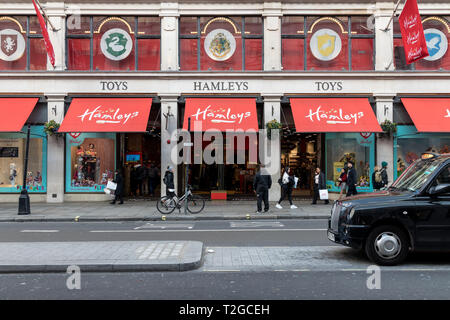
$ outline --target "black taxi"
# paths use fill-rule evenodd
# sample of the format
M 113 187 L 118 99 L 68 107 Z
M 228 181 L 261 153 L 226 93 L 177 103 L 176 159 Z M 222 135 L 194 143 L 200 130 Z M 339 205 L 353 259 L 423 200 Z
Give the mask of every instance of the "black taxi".
M 421 158 L 412 163 L 390 187 L 380 192 L 349 197 L 334 202 L 328 222 L 328 239 L 334 242 L 357 249 L 364 250 L 370 260 L 380 265 L 395 265 L 401 263 L 411 251 L 450 251 L 450 154 L 423 153 Z

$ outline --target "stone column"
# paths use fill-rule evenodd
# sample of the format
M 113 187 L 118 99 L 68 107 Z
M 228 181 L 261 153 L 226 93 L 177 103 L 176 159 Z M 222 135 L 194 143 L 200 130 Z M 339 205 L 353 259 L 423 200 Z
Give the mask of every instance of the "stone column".
M 178 10 L 178 3 L 167 3 L 163 2 L 165 3 L 161 3 L 161 11 L 160 15 L 161 19 L 161 70 L 170 71 L 179 71 L 178 46 L 178 19 L 179 15 Z
M 48 136 L 47 159 L 47 202 L 60 203 L 64 201 L 64 168 L 65 158 L 64 138 L 62 137 L 57 138 L 53 136 Z M 53 120 L 60 124 L 64 117 L 64 102 L 65 94 L 60 94 L 56 95 L 52 94 L 53 95 L 47 95 L 48 105 L 48 121 Z
M 177 163 L 174 162 L 172 158 L 172 149 L 177 148 L 177 140 L 172 137 L 173 133 L 176 133 L 178 125 L 178 94 L 176 95 L 161 95 L 161 166 L 161 196 L 166 196 L 166 190 L 165 185 L 163 182 L 164 174 L 168 165 L 171 165 L 174 169 L 174 174 L 175 190 L 177 190 L 178 174 L 177 175 L 178 168 Z
M 388 24 L 393 12 L 395 4 L 391 1 L 392 2 L 377 2 L 374 16 L 375 18 L 374 22 L 375 34 L 375 48 L 376 52 L 375 63 L 375 69 L 382 71 L 390 70 L 394 70 L 393 41 L 393 21 L 390 22 L 389 27 Z
M 264 71 L 277 71 L 282 70 L 281 59 L 281 18 L 282 14 L 281 9 L 281 2 L 265 2 L 263 15 L 264 19 Z
M 394 159 L 394 153 L 393 138 L 391 134 L 390 136 L 386 136 L 377 138 L 376 143 L 376 165 L 379 165 L 381 168 L 381 163 L 385 160 L 388 164 L 388 169 L 387 171 L 388 175 L 389 185 L 393 182 L 394 172 L 394 166 L 396 159 Z M 393 122 L 393 96 L 376 96 L 376 113 L 377 119 L 380 124 L 386 120 Z
M 264 158 L 261 159 L 261 162 L 266 164 L 266 168 L 271 173 L 272 181 L 272 186 L 269 193 L 269 201 L 278 201 L 281 195 L 281 191 L 280 186 L 277 182 L 280 176 L 281 172 L 280 166 L 281 158 L 281 145 L 280 141 L 281 131 L 278 139 L 268 139 L 268 151 L 264 151 Z M 281 104 L 280 100 L 282 95 L 278 94 L 276 95 L 264 95 L 264 129 L 266 123 L 274 119 L 281 123 Z M 262 147 L 260 143 L 260 148 Z M 262 141 L 260 138 L 260 142 Z
M 48 58 L 47 70 L 66 70 L 65 45 L 65 19 L 66 15 L 64 2 L 47 2 L 45 6 L 46 13 L 52 25 L 56 29 L 53 29 L 49 22 L 47 24 L 47 28 L 50 40 L 52 44 L 55 54 L 55 67 L 52 66 Z

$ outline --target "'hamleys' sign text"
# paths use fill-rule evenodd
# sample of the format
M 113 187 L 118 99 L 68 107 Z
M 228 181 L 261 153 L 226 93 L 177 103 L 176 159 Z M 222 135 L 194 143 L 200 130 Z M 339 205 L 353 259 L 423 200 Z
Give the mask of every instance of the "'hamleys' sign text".
M 251 116 L 251 112 L 233 113 L 231 108 L 226 108 L 220 107 L 216 109 L 212 109 L 210 105 L 204 109 L 198 108 L 196 113 L 191 115 L 191 117 L 194 117 L 194 120 L 208 120 L 213 123 L 241 124 L 243 120 Z
M 314 112 L 313 109 L 309 109 L 309 114 L 304 117 L 308 118 L 312 123 L 316 120 L 319 122 L 323 120 L 327 123 L 332 125 L 339 124 L 351 124 L 352 122 L 356 125 L 359 119 L 365 116 L 363 112 L 346 113 L 340 108 L 332 108 L 328 111 L 322 110 L 322 106 L 319 106 Z
M 102 106 L 99 106 L 92 110 L 86 109 L 84 113 L 78 116 L 83 123 L 85 119 L 89 121 L 94 121 L 98 124 L 120 124 L 124 125 L 126 123 L 131 119 L 138 117 L 139 113 L 138 111 L 134 112 L 124 113 L 120 112 L 120 108 L 109 108 L 105 110 L 101 110 Z

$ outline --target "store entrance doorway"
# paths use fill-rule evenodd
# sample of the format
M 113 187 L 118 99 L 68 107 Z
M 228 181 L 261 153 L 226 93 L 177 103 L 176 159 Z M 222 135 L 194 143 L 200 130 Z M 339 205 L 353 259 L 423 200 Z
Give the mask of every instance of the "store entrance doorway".
M 281 142 L 281 165 L 282 171 L 287 166 L 291 167 L 291 171 L 299 180 L 297 187 L 293 191 L 293 197 L 299 199 L 310 199 L 313 193 L 314 175 L 315 168 L 321 165 L 323 155 L 322 148 L 323 134 L 315 133 L 306 133 L 284 132 Z
M 123 151 L 124 185 L 125 195 L 131 198 L 137 199 L 150 198 L 159 198 L 160 194 L 161 154 L 161 143 L 160 136 L 156 133 L 149 132 L 147 133 L 128 133 L 123 136 Z

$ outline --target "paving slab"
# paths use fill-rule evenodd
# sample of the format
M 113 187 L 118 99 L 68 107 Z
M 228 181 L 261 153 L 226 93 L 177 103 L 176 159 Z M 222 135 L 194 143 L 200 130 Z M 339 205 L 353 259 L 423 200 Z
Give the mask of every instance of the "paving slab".
M 204 250 L 203 243 L 198 241 L 109 241 L 93 242 L 82 241 L 78 242 L 18 242 L 0 243 L 0 273 L 65 272 L 69 266 L 78 266 L 82 272 L 126 272 L 149 271 L 186 271 L 198 268 L 203 264 Z

